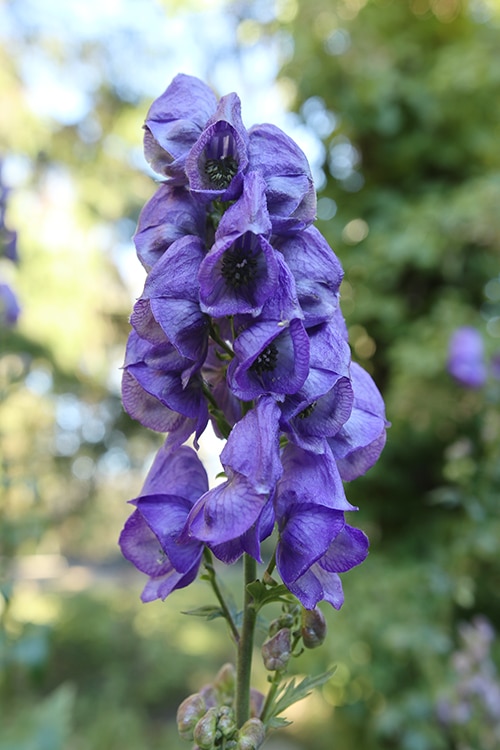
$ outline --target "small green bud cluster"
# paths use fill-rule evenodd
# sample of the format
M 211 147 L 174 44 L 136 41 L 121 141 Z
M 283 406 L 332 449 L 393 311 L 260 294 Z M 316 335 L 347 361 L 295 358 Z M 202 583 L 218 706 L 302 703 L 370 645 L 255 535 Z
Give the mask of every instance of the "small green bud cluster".
M 233 708 L 235 691 L 236 673 L 234 665 L 227 663 L 219 670 L 213 682 L 203 686 L 199 692 L 189 696 L 180 704 L 177 713 L 177 723 L 179 734 L 183 739 L 194 741 L 193 750 L 258 750 L 264 741 L 265 729 L 261 721 L 257 718 L 262 709 L 264 697 L 260 692 L 252 690 L 250 703 L 252 716 L 238 731 Z

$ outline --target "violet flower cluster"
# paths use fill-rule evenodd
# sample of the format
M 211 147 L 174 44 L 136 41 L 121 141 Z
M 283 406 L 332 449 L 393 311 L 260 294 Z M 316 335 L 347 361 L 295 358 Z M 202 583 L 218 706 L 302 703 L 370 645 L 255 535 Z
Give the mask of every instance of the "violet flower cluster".
M 449 691 L 438 700 L 436 707 L 437 717 L 441 726 L 456 743 L 456 747 L 465 750 L 481 749 L 492 750 L 499 747 L 500 741 L 500 681 L 492 656 L 492 649 L 496 634 L 489 620 L 481 615 L 477 615 L 468 623 L 463 623 L 459 626 L 460 646 L 452 655 L 452 685 Z
M 262 563 L 261 545 L 277 528 L 276 567 L 285 585 L 308 610 L 324 599 L 338 609 L 344 600 L 339 574 L 364 561 L 369 549 L 366 535 L 346 522 L 345 514 L 357 510 L 347 501 L 343 483 L 361 476 L 377 461 L 385 442 L 387 424 L 382 397 L 369 374 L 351 359 L 346 327 L 338 304 L 343 273 L 340 262 L 315 226 L 316 195 L 307 159 L 295 142 L 274 125 L 243 126 L 239 97 L 233 92 L 218 99 L 207 85 L 192 76 L 178 75 L 150 108 L 145 124 L 144 148 L 147 160 L 162 182 L 142 211 L 134 239 L 138 256 L 147 272 L 144 290 L 133 309 L 123 373 L 122 398 L 127 413 L 148 428 L 167 433 L 119 540 L 122 552 L 148 579 L 141 598 L 146 601 L 162 598 L 194 581 L 206 546 L 223 563 L 233 563 L 246 553 Z M 226 440 L 220 456 L 226 480 L 212 488 L 195 448 L 210 420 L 218 437 Z M 194 449 L 184 444 L 191 438 Z
M 17 249 L 17 233 L 9 228 L 6 224 L 5 218 L 7 206 L 7 201 L 9 190 L 3 183 L 1 177 L 1 160 L 0 162 L 0 257 L 10 262 L 17 264 L 19 259 Z M 20 312 L 20 308 L 16 295 L 9 284 L 2 280 L 0 275 L 0 326 L 11 327 L 15 325 L 18 319 Z

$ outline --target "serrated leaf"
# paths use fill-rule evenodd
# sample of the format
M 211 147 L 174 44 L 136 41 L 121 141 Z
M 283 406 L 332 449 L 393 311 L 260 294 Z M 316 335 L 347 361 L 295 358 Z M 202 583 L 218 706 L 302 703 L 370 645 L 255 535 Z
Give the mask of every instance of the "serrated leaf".
M 254 603 L 254 607 L 258 610 L 266 604 L 274 602 L 282 602 L 284 599 L 289 600 L 292 596 L 286 586 L 282 584 L 269 588 L 259 580 L 256 580 L 246 586 L 247 590 L 253 598 Z
M 295 676 L 285 684 L 281 685 L 274 700 L 269 712 L 269 718 L 265 722 L 268 726 L 270 721 L 275 719 L 281 713 L 295 703 L 305 698 L 316 688 L 326 683 L 333 675 L 336 670 L 336 666 L 326 672 L 314 677 L 306 677 L 297 684 Z

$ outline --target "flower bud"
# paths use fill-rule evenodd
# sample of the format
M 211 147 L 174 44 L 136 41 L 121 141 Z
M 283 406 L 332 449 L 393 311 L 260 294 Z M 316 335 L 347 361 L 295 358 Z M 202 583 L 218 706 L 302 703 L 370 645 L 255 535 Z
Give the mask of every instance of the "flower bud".
M 287 665 L 290 657 L 291 647 L 291 636 L 289 628 L 282 628 L 271 638 L 266 641 L 262 647 L 262 655 L 265 667 L 270 671 L 283 670 Z
M 206 709 L 218 706 L 219 702 L 219 694 L 211 683 L 205 685 L 200 689 L 199 693 L 205 701 Z
M 221 668 L 217 674 L 212 684 L 219 695 L 219 702 L 222 704 L 230 705 L 234 699 L 236 676 L 236 670 L 234 665 L 230 663 L 226 663 Z
M 204 699 L 200 693 L 196 693 L 183 700 L 178 709 L 177 714 L 177 726 L 180 737 L 187 740 L 192 740 L 194 736 L 194 728 L 206 711 L 207 707 Z
M 303 643 L 306 648 L 312 649 L 321 645 L 325 639 L 327 630 L 325 618 L 323 612 L 317 607 L 311 610 L 302 609 L 302 619 L 301 632 Z
M 251 718 L 241 727 L 238 742 L 236 746 L 237 750 L 258 750 L 264 742 L 265 736 L 265 728 L 263 723 L 257 718 Z
M 237 725 L 235 719 L 233 710 L 227 706 L 222 706 L 219 710 L 217 729 L 217 734 L 221 735 L 227 739 L 231 739 L 237 733 Z
M 263 693 L 254 688 L 250 688 L 250 717 L 260 717 L 265 701 L 265 697 Z
M 202 750 L 213 750 L 216 740 L 218 708 L 210 708 L 197 723 L 194 729 L 193 738 L 197 745 Z

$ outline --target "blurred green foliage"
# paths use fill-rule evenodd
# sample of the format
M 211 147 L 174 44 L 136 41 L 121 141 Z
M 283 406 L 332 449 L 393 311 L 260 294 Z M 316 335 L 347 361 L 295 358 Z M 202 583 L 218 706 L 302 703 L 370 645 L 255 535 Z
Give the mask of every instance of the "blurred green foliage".
M 454 690 L 449 658 L 457 644 L 457 623 L 481 612 L 500 630 L 499 582 L 500 384 L 492 378 L 482 390 L 461 389 L 446 373 L 447 342 L 454 328 L 468 323 L 482 330 L 489 355 L 500 348 L 500 148 L 500 6 L 495 0 L 283 0 L 274 4 L 240 1 L 228 4 L 242 49 L 278 49 L 283 59 L 278 86 L 315 143 L 319 225 L 346 268 L 341 297 L 355 358 L 372 373 L 385 397 L 392 426 L 380 464 L 346 489 L 372 542 L 368 561 L 344 577 L 346 603 L 340 612 L 325 610 L 330 632 L 324 646 L 297 661 L 296 671 L 318 673 L 337 663 L 333 680 L 293 710 L 293 725 L 269 742 L 269 746 L 300 749 L 437 750 L 455 748 L 453 737 L 436 717 L 438 696 Z M 7 155 L 15 184 L 9 202 L 9 226 L 18 230 L 21 262 L 14 279 L 24 311 L 18 327 L 0 339 L 0 558 L 1 590 L 0 687 L 1 695 L 0 750 L 101 750 L 185 747 L 175 731 L 175 705 L 206 682 L 231 655 L 223 625 L 180 614 L 210 600 L 202 582 L 162 603 L 143 606 L 138 601 L 141 582 L 117 559 L 116 540 L 128 510 L 125 503 L 138 489 L 159 438 L 130 421 L 121 410 L 118 383 L 131 297 L 126 261 L 135 220 L 155 186 L 142 168 L 141 125 L 151 97 L 124 74 L 117 28 L 108 40 L 37 30 L 24 2 L 3 4 L 12 29 L 0 52 L 0 84 L 5 102 L 0 114 L 0 153 Z M 64 121 L 33 104 L 25 68 L 29 58 L 74 76 L 76 89 L 89 100 L 81 112 Z M 130 33 L 124 37 L 144 58 L 149 39 Z M 255 681 L 264 688 L 266 676 L 256 653 Z M 230 585 L 236 587 L 237 569 L 229 572 Z M 44 560 L 51 570 L 30 569 Z

